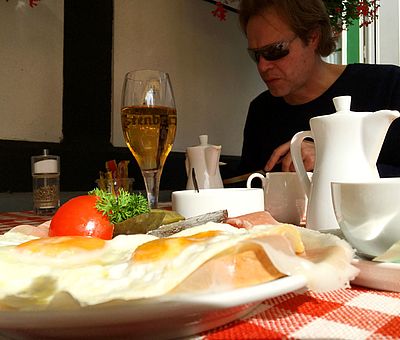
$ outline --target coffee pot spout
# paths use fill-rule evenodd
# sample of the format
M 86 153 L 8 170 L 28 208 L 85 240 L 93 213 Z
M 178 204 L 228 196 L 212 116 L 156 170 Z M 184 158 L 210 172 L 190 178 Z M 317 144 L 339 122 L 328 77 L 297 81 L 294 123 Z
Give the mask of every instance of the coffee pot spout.
M 371 165 L 375 164 L 377 160 L 383 144 L 386 135 L 393 121 L 399 117 L 400 117 L 400 112 L 393 110 L 380 110 L 368 115 L 364 117 L 364 121 L 362 125 L 362 136 L 364 148 L 365 155 L 369 156 L 368 159 L 370 159 Z

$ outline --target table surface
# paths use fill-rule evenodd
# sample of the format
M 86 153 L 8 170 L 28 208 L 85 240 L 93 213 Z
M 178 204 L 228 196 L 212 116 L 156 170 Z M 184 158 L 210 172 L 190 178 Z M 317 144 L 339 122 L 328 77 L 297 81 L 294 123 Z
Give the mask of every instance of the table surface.
M 242 339 L 279 339 L 283 338 L 300 339 L 400 339 L 400 293 L 374 290 L 353 285 L 350 289 L 340 289 L 326 293 L 302 292 L 293 292 L 263 301 L 259 306 L 248 315 L 243 318 L 207 332 L 191 337 L 191 339 L 201 340 Z M 24 224 L 37 225 L 51 218 L 47 216 L 37 216 L 30 211 L 0 213 L 0 234 L 17 225 Z

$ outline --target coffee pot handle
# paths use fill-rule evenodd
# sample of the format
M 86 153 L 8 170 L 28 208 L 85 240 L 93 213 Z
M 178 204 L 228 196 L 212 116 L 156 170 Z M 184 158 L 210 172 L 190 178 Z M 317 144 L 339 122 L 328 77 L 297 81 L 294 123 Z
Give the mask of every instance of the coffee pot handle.
M 311 188 L 311 182 L 309 177 L 305 169 L 302 157 L 301 150 L 301 144 L 305 138 L 313 138 L 311 131 L 303 131 L 295 134 L 291 141 L 290 150 L 293 163 L 297 174 L 305 192 L 308 198 L 310 198 Z

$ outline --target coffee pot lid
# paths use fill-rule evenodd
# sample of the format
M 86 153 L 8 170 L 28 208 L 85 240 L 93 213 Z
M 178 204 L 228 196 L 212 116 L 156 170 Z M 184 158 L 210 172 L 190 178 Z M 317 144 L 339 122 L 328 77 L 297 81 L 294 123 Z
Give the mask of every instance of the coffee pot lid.
M 351 100 L 351 96 L 347 96 L 340 96 L 333 98 L 333 102 L 336 110 L 338 112 L 350 112 Z
M 201 135 L 199 136 L 200 146 L 207 146 L 208 144 L 208 135 Z
M 205 148 L 211 146 L 208 143 L 208 135 L 201 135 L 198 137 L 199 139 L 200 144 L 190 147 L 187 148 L 189 149 L 200 149 Z

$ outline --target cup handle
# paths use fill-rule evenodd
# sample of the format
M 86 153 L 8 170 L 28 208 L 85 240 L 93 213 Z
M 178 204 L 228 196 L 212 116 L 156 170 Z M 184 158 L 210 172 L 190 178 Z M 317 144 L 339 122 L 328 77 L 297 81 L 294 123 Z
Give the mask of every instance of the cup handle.
M 266 177 L 259 173 L 252 173 L 248 178 L 246 184 L 247 188 L 252 188 L 251 184 L 253 179 L 256 178 L 256 177 L 261 179 L 263 188 L 265 187 L 265 185 Z
M 311 190 L 311 182 L 305 169 L 301 153 L 301 144 L 305 138 L 313 138 L 311 131 L 303 131 L 295 134 L 291 140 L 290 149 L 292 160 L 297 174 L 306 194 L 309 199 Z

